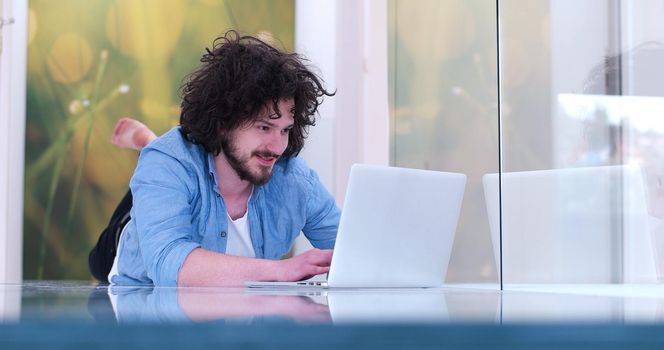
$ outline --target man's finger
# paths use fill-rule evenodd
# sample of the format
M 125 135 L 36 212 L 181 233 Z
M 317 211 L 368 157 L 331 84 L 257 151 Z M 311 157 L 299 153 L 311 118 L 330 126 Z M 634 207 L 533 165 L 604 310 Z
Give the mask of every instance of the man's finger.
M 333 254 L 333 250 L 316 250 L 311 252 L 309 255 L 309 261 L 314 264 L 321 265 L 329 265 Z

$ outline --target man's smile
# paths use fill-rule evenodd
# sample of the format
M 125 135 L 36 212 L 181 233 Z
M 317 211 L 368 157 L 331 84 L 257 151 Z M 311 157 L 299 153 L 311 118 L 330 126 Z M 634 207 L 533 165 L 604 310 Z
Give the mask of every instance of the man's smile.
M 254 151 L 253 156 L 258 160 L 259 164 L 266 166 L 272 166 L 276 161 L 279 157 L 281 155 L 274 154 L 270 152 L 264 151 L 262 152 L 258 151 L 260 152 L 255 152 Z

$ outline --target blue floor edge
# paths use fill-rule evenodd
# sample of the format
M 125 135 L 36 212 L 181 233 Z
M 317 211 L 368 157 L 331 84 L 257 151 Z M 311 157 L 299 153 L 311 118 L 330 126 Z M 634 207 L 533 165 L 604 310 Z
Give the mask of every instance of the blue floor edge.
M 587 348 L 620 349 L 636 347 L 640 349 L 664 349 L 664 325 L 590 325 L 586 324 L 574 325 L 344 325 L 340 326 L 324 325 L 271 324 L 245 326 L 221 324 L 217 322 L 184 325 L 178 324 L 150 324 L 116 325 L 108 324 L 38 323 L 0 325 L 0 350 L 41 348 L 56 349 L 97 349 L 114 348 L 131 349 L 148 348 L 193 350 L 218 346 L 224 348 L 277 349 L 310 346 L 319 349 L 359 348 L 376 349 L 407 348 L 427 348 L 468 349 L 474 348 L 511 349 L 555 348 L 576 349 Z

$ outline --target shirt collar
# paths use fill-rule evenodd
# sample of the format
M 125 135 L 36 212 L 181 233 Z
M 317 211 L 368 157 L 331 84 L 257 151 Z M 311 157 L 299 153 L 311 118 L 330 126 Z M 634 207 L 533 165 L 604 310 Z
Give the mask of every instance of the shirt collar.
M 219 187 L 218 176 L 217 177 L 215 162 L 214 157 L 211 152 L 206 152 L 207 156 L 207 159 L 209 175 L 214 184 L 213 189 L 217 194 L 221 195 L 219 191 Z

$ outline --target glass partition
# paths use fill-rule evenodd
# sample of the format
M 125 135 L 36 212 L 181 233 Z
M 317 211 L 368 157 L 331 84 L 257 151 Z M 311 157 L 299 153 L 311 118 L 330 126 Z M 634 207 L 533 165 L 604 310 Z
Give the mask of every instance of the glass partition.
M 496 66 L 496 7 L 493 1 L 430 0 L 424 1 L 391 0 L 389 24 L 390 52 L 389 65 L 391 116 L 391 164 L 395 166 L 463 173 L 467 175 L 465 194 L 446 279 L 447 282 L 471 282 L 496 283 L 498 279 L 489 223 L 487 212 L 482 178 L 485 173 L 498 173 L 498 128 Z M 488 198 L 493 201 L 498 199 L 496 187 Z
M 502 197 L 503 283 L 641 283 L 662 280 L 662 262 L 664 258 L 662 187 L 664 152 L 664 88 L 661 64 L 664 60 L 663 25 L 659 19 L 664 15 L 664 5 L 657 1 L 533 1 L 501 0 L 500 4 L 501 28 L 502 158 Z
M 664 277 L 664 124 L 660 121 L 664 111 L 664 71 L 659 67 L 664 60 L 664 4 L 658 1 L 591 0 L 582 2 L 541 0 L 524 2 L 516 0 L 480 1 L 391 1 L 390 6 L 391 161 L 393 165 L 465 173 L 469 177 L 447 277 L 448 282 L 493 282 L 501 276 L 504 283 L 637 283 L 661 281 Z M 500 33 L 496 25 L 497 13 L 500 17 Z M 500 81 L 496 78 L 499 65 Z

